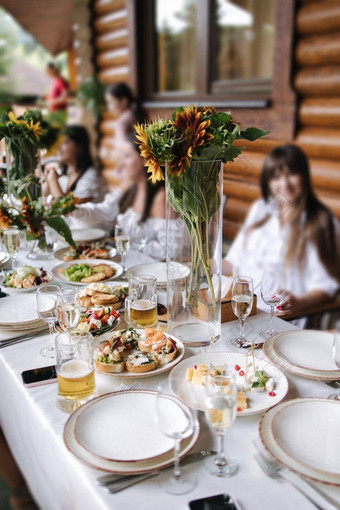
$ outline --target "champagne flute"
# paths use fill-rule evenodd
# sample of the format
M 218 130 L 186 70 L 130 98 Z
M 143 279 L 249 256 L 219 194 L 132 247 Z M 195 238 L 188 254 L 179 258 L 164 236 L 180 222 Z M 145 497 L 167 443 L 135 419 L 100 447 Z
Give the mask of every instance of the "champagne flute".
M 333 345 L 333 349 L 332 351 L 333 355 L 333 359 L 335 363 L 336 367 L 340 369 L 340 320 L 338 320 L 336 324 L 334 332 Z M 328 396 L 329 399 L 333 399 L 339 401 L 340 401 L 340 392 L 336 392 L 338 393 L 333 393 Z
M 61 290 L 59 286 L 53 285 L 45 285 L 45 286 L 38 288 L 36 294 L 36 302 L 37 312 L 40 319 L 48 323 L 50 336 L 50 345 L 42 348 L 40 351 L 41 356 L 52 358 L 55 353 L 54 342 L 54 325 L 57 321 L 57 311 L 59 303 Z
M 205 386 L 206 399 L 205 400 L 205 415 L 207 420 L 214 428 L 216 432 L 218 440 L 218 451 L 217 455 L 206 459 L 205 464 L 205 468 L 212 474 L 218 477 L 226 477 L 234 475 L 237 471 L 239 465 L 233 461 L 227 460 L 224 453 L 224 444 L 225 430 L 231 426 L 236 416 L 237 396 L 237 387 L 234 375 L 216 375 L 207 377 L 207 382 Z
M 263 300 L 266 304 L 270 306 L 270 320 L 269 329 L 265 331 L 261 331 L 260 334 L 261 338 L 265 339 L 277 333 L 273 328 L 273 322 L 274 308 L 281 303 L 284 299 L 286 294 L 285 289 L 283 272 L 281 271 L 279 267 L 271 267 L 264 272 L 261 283 L 261 296 Z
M 125 256 L 130 247 L 130 239 L 129 235 L 127 235 L 122 227 L 116 224 L 115 229 L 115 240 L 116 248 L 118 252 L 121 256 L 121 260 L 123 268 L 123 274 L 124 276 L 126 272 L 125 261 Z
M 141 223 L 137 223 L 137 224 L 132 225 L 130 229 L 130 238 L 132 243 L 138 247 L 138 261 L 140 258 L 140 254 L 142 249 L 146 246 L 147 240 L 147 232 L 146 227 L 145 225 Z
M 80 296 L 78 291 L 74 288 L 66 287 L 61 290 L 60 301 L 58 308 L 58 319 L 60 327 L 65 331 L 69 333 L 75 329 L 79 323 L 80 319 Z
M 156 398 L 156 419 L 162 433 L 174 440 L 174 468 L 172 477 L 164 481 L 161 486 L 167 493 L 176 495 L 188 493 L 196 486 L 196 479 L 192 473 L 180 471 L 180 462 L 179 457 L 181 441 L 185 434 L 193 433 L 195 425 L 195 420 L 192 412 L 185 404 L 175 397 L 158 392 Z
M 3 230 L 3 241 L 9 255 L 11 259 L 12 271 L 15 269 L 15 263 L 16 257 L 20 247 L 20 233 L 18 227 L 10 227 Z
M 237 347 L 247 348 L 251 346 L 252 342 L 248 341 L 245 337 L 244 332 L 244 327 L 245 321 L 252 309 L 253 301 L 253 282 L 252 278 L 245 276 L 239 276 L 234 278 L 232 286 L 232 306 L 234 314 L 238 317 L 240 325 L 240 332 L 239 336 L 231 340 L 231 344 Z

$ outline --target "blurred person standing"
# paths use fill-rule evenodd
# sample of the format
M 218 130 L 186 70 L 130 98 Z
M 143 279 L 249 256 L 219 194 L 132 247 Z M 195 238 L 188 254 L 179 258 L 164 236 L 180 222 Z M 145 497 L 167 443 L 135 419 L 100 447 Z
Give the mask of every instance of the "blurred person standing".
M 52 83 L 49 91 L 46 98 L 48 108 L 50 112 L 54 112 L 59 110 L 66 111 L 67 107 L 68 93 L 68 84 L 61 74 L 57 64 L 49 62 L 46 67 L 46 74 L 52 79 Z
M 268 310 L 267 306 L 262 304 L 259 290 L 264 269 L 273 266 L 281 268 L 285 272 L 286 296 L 278 309 L 287 313 L 298 314 L 307 308 L 321 306 L 331 300 L 339 289 L 340 275 L 339 230 L 339 222 L 328 208 L 319 201 L 312 189 L 308 160 L 302 149 L 290 144 L 276 147 L 266 156 L 260 178 L 262 197 L 252 205 L 246 220 L 223 262 L 223 273 L 232 273 L 233 267 L 237 267 L 240 275 L 246 275 L 253 278 L 259 307 Z M 303 327 L 306 320 L 298 324 Z
M 54 198 L 67 195 L 71 191 L 80 203 L 91 201 L 96 203 L 102 201 L 108 189 L 106 181 L 102 175 L 95 167 L 90 152 L 90 144 L 88 132 L 83 126 L 72 125 L 65 128 L 63 140 L 59 148 L 59 162 L 61 166 L 62 173 L 60 176 L 54 167 L 45 170 L 44 175 L 43 196 L 48 197 L 50 194 Z

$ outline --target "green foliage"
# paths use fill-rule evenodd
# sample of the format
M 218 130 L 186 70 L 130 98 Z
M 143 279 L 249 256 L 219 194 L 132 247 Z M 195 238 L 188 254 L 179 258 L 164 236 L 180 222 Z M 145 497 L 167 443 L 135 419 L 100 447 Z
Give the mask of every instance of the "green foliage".
M 76 92 L 76 96 L 78 101 L 84 108 L 92 113 L 96 120 L 99 120 L 100 116 L 106 111 L 105 86 L 102 82 L 100 82 L 96 76 L 92 76 L 79 85 Z

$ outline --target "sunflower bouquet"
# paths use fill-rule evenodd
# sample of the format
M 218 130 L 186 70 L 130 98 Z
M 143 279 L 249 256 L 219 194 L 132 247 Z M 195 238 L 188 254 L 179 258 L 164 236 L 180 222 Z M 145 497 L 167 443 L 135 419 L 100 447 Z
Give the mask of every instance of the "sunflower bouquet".
M 177 108 L 173 113 L 172 119 L 166 120 L 161 119 L 141 125 L 135 125 L 137 142 L 152 182 L 160 181 L 167 175 L 167 201 L 185 225 L 190 239 L 190 276 L 186 296 L 187 303 L 197 307 L 198 294 L 203 276 L 209 288 L 215 319 L 217 315 L 216 299 L 212 280 L 211 261 L 216 246 L 211 241 L 209 234 L 209 226 L 215 221 L 214 217 L 220 209 L 221 199 L 221 163 L 232 162 L 245 148 L 233 145 L 235 141 L 241 139 L 252 141 L 264 136 L 267 132 L 254 127 L 242 129 L 229 113 L 219 112 L 212 106 L 190 106 Z

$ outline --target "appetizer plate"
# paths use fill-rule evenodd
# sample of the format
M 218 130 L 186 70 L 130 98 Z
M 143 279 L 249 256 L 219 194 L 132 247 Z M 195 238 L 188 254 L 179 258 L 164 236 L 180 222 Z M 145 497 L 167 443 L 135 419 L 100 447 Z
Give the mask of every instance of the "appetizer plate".
M 332 370 L 324 370 L 300 367 L 278 356 L 274 349 L 274 344 L 275 340 L 286 333 L 279 333 L 267 339 L 263 345 L 264 352 L 268 359 L 281 369 L 305 378 L 317 380 L 328 380 L 330 381 L 340 379 L 340 370 L 335 368 Z M 297 330 L 299 331 L 294 331 L 297 345 L 298 347 L 300 333 L 303 333 L 302 338 L 309 334 L 309 330 Z M 332 357 L 331 349 L 329 344 L 330 340 L 326 338 L 325 347 L 325 352 L 328 352 L 328 356 Z M 307 345 L 305 355 L 310 356 L 308 353 L 308 347 Z M 322 337 L 324 332 L 316 332 L 321 334 Z M 326 336 L 328 335 L 333 336 L 326 332 Z M 324 359 L 324 354 L 322 354 L 322 358 Z
M 155 413 L 157 393 L 152 391 L 142 390 L 138 391 L 117 392 L 97 397 L 78 413 L 74 431 L 75 440 L 86 450 L 96 456 L 110 461 L 121 462 L 138 462 L 156 458 L 169 452 L 173 449 L 174 445 L 173 439 L 164 435 L 157 424 Z M 185 415 L 174 399 L 168 395 L 163 395 L 169 420 L 175 420 L 185 425 Z M 108 441 L 103 440 L 103 431 L 112 429 L 112 423 L 119 434 L 111 433 Z M 186 437 L 190 436 L 189 432 Z
M 97 228 L 85 228 L 83 229 L 73 229 L 72 232 L 72 236 L 74 241 L 77 242 L 87 242 L 98 241 L 104 239 L 108 236 L 108 234 L 105 230 Z
M 178 356 L 172 361 L 154 370 L 148 372 L 142 373 L 138 373 L 125 371 L 120 373 L 111 373 L 99 371 L 96 367 L 96 372 L 102 374 L 106 376 L 122 378 L 141 378 L 155 376 L 170 370 L 176 366 L 183 358 L 184 354 L 184 346 L 182 342 L 176 337 L 170 334 L 164 333 L 164 335 L 172 338 L 176 341 L 176 345 L 178 350 Z M 98 344 L 110 338 L 112 334 L 108 333 L 104 333 L 100 338 Z M 145 331 L 142 329 L 136 329 L 137 332 L 141 334 Z
M 71 415 L 66 423 L 64 430 L 64 442 L 68 450 L 79 460 L 90 467 L 109 472 L 123 474 L 137 474 L 163 468 L 174 463 L 173 451 L 172 450 L 164 454 L 148 460 L 132 462 L 118 462 L 102 458 L 93 454 L 84 448 L 77 442 L 75 434 L 75 428 L 79 414 L 85 410 L 93 401 L 89 401 Z M 199 425 L 198 422 L 192 435 L 184 439 L 181 443 L 179 456 L 182 457 L 188 453 L 193 448 L 197 441 L 199 436 Z M 120 392 L 124 396 L 132 393 L 132 390 Z M 138 396 L 144 390 L 135 391 Z M 102 433 L 102 440 L 106 437 Z M 99 429 L 103 429 L 99 423 Z M 109 426 L 112 428 L 112 421 Z M 122 433 L 120 430 L 118 436 Z M 156 393 L 151 391 L 148 393 Z
M 340 419 L 340 403 L 333 400 L 314 398 L 299 398 L 282 403 L 266 412 L 262 417 L 259 424 L 259 434 L 264 447 L 279 463 L 298 474 L 314 481 L 332 485 L 340 486 L 340 452 L 338 424 Z
M 57 279 L 65 283 L 78 286 L 84 287 L 89 285 L 89 282 L 84 283 L 82 282 L 73 282 L 69 280 L 62 274 L 62 270 L 74 265 L 86 264 L 90 266 L 93 265 L 105 264 L 110 266 L 116 270 L 116 273 L 112 277 L 101 280 L 96 283 L 103 283 L 114 279 L 121 275 L 123 272 L 122 266 L 116 263 L 109 260 L 103 259 L 80 259 L 66 262 L 59 264 L 52 269 L 52 275 Z
M 35 285 L 27 288 L 17 288 L 6 285 L 5 282 L 1 284 L 1 286 L 12 293 L 27 293 L 34 292 L 39 288 L 52 283 L 53 277 L 53 275 L 49 272 L 45 270 L 47 275 L 49 279 L 50 280 L 39 285 Z M 10 271 L 4 271 L 6 275 L 12 272 L 12 270 L 8 270 Z
M 205 393 L 205 388 L 186 380 L 186 373 L 188 368 L 205 363 L 208 367 L 210 363 L 216 366 L 225 365 L 229 371 L 235 371 L 234 366 L 239 365 L 242 370 L 245 366 L 246 359 L 244 354 L 229 352 L 215 352 L 210 354 L 208 360 L 206 354 L 193 356 L 184 360 L 173 369 L 169 376 L 169 385 L 174 394 L 190 407 L 204 411 Z M 237 413 L 238 416 L 248 416 L 254 414 L 261 413 L 279 403 L 286 396 L 288 389 L 288 382 L 286 376 L 274 366 L 266 361 L 255 357 L 255 362 L 257 366 L 264 370 L 270 377 L 274 378 L 275 384 L 274 390 L 275 396 L 269 396 L 268 391 L 264 390 L 263 392 L 247 391 L 246 394 L 248 408 Z M 236 374 L 236 377 L 240 378 L 242 377 Z
M 153 276 L 157 279 L 157 285 L 162 286 L 167 285 L 167 263 L 148 263 L 134 266 L 129 269 L 130 274 L 138 275 L 145 274 Z M 181 279 L 187 277 L 190 273 L 190 269 L 186 266 L 182 264 L 175 262 L 171 262 L 171 267 L 174 280 Z
M 54 252 L 54 257 L 62 261 L 64 261 L 64 255 L 68 252 L 70 248 L 69 247 L 65 247 L 58 250 Z M 108 260 L 112 259 L 116 256 L 117 252 L 115 248 L 109 245 L 105 245 L 105 249 L 107 249 L 108 253 L 108 259 L 104 260 Z M 83 258 L 85 259 L 76 259 L 85 261 L 90 259 Z

